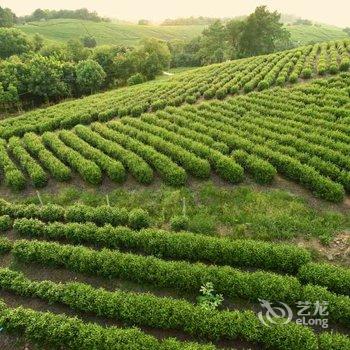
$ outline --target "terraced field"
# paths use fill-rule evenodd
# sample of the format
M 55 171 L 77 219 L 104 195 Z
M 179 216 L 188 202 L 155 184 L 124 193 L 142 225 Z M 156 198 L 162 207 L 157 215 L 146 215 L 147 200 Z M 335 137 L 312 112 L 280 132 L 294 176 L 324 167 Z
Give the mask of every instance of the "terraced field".
M 167 106 L 178 106 L 186 102 L 191 104 L 202 99 L 223 98 L 230 94 L 247 93 L 253 90 L 263 90 L 273 86 L 283 86 L 326 74 L 336 74 L 341 71 L 348 71 L 350 63 L 350 40 L 332 42 L 304 47 L 289 51 L 285 51 L 274 54 L 227 62 L 222 64 L 212 65 L 179 74 L 165 81 L 148 83 L 95 95 L 22 114 L 16 117 L 0 120 L 0 137 L 8 139 L 11 135 L 21 136 L 25 133 L 32 131 L 40 134 L 60 128 L 69 128 L 81 123 L 87 124 L 97 120 L 104 121 L 117 117 L 128 115 L 137 116 L 146 111 L 163 109 Z
M 0 150 L 4 183 L 13 190 L 24 190 L 28 178 L 32 186 L 39 188 L 45 187 L 50 177 L 58 181 L 69 181 L 75 173 L 91 185 L 100 185 L 105 175 L 116 183 L 123 183 L 129 175 L 142 184 L 150 184 L 156 175 L 161 177 L 166 184 L 176 186 L 186 185 L 189 177 L 208 179 L 213 171 L 225 181 L 234 184 L 244 181 L 244 173 L 248 173 L 257 183 L 268 184 L 279 174 L 311 190 L 317 197 L 335 202 L 341 202 L 350 190 L 350 162 L 349 151 L 350 131 L 349 90 L 350 74 L 343 73 L 338 76 L 288 88 L 279 87 L 236 97 L 180 107 L 169 107 L 153 113 L 144 113 L 139 118 L 125 117 L 105 123 L 95 122 L 89 126 L 77 125 L 73 129 L 54 132 L 45 132 L 41 135 L 27 132 L 23 138 L 13 136 L 7 141 L 3 140 Z
M 15 201 L 0 199 L 0 346 L 4 350 L 35 349 L 211 350 L 218 349 L 329 350 L 349 350 L 350 304 L 349 236 L 350 148 L 350 41 L 339 41 L 310 46 L 295 50 L 216 65 L 184 73 L 163 82 L 155 82 L 88 97 L 0 121 L 0 149 L 1 193 Z M 303 301 L 315 317 L 326 304 L 327 312 L 321 315 L 328 325 L 302 324 L 285 313 L 271 319 L 261 312 L 266 301 L 282 306 L 288 305 L 294 316 Z M 274 197 L 269 186 L 281 181 L 281 177 L 307 190 L 315 208 L 294 193 L 280 192 Z M 233 190 L 248 179 L 259 184 L 258 189 L 235 192 L 219 190 L 219 185 Z M 192 185 L 214 178 L 218 186 L 191 193 Z M 124 205 L 111 204 L 108 193 L 123 187 L 124 192 L 114 192 L 114 198 L 124 198 Z M 330 243 L 337 236 L 333 256 L 322 243 Z M 139 188 L 148 189 L 147 196 L 136 199 Z M 58 182 L 67 190 L 62 197 L 55 186 Z M 103 206 L 94 191 L 102 188 Z M 90 205 L 78 204 L 83 193 Z M 33 205 L 33 189 L 41 189 Z M 231 205 L 235 195 L 240 206 Z M 71 184 L 79 186 L 72 195 Z M 51 204 L 59 199 L 66 205 Z M 223 220 L 211 221 L 214 215 Z
M 95 37 L 98 45 L 116 45 L 137 46 L 143 38 L 152 37 L 163 40 L 189 40 L 201 34 L 205 26 L 201 25 L 183 26 L 138 25 L 136 24 L 128 24 L 113 22 L 97 22 L 73 19 L 53 19 L 48 21 L 36 22 L 32 22 L 25 25 L 16 26 L 30 36 L 38 33 L 48 40 L 54 41 L 65 42 L 73 38 L 78 39 L 87 34 Z M 331 37 L 323 40 L 332 40 L 333 33 L 330 33 Z M 338 38 L 336 35 L 334 39 Z
M 110 320 L 109 325 L 121 324 L 127 327 L 134 325 L 142 329 L 104 327 L 48 312 L 44 313 L 20 307 L 14 308 L 3 304 L 0 313 L 0 322 L 4 329 L 15 334 L 24 333 L 28 341 L 50 348 L 119 349 L 216 349 L 222 339 L 227 346 L 250 344 L 253 348 L 286 349 L 348 349 L 350 339 L 345 335 L 350 319 L 350 271 L 345 268 L 313 262 L 311 255 L 306 249 L 287 244 L 267 243 L 249 240 L 231 240 L 183 232 L 179 233 L 147 228 L 149 223 L 147 213 L 136 210 L 129 213 L 126 209 L 108 206 L 95 208 L 79 205 L 65 208 L 53 205 L 42 206 L 13 204 L 1 201 L 0 218 L 2 231 L 10 237 L 1 239 L 1 253 L 7 256 L 6 261 L 16 265 L 16 270 L 6 268 L 3 262 L 0 271 L 0 287 L 7 299 L 13 294 L 26 299 L 34 298 L 45 304 L 52 303 L 70 308 L 76 312 Z M 308 327 L 294 324 L 277 324 L 267 327 L 258 320 L 254 306 L 260 298 L 272 301 L 281 301 L 294 305 L 299 299 L 314 302 L 321 298 L 329 304 L 329 320 L 343 327 L 345 333 L 324 331 L 317 333 Z M 162 290 L 173 291 L 174 295 L 186 295 L 188 299 L 122 290 L 98 289 L 86 283 L 43 280 L 32 280 L 19 270 L 29 266 L 65 270 L 70 271 L 78 276 L 94 276 L 108 280 L 118 279 Z M 194 304 L 190 296 L 207 282 L 212 282 L 226 300 L 243 300 L 246 304 L 244 311 L 232 308 L 213 310 Z M 163 330 L 165 335 L 173 330 L 184 339 L 200 340 L 201 344 L 184 342 L 174 339 L 158 339 L 152 335 L 151 329 Z M 205 345 L 213 340 L 216 345 Z

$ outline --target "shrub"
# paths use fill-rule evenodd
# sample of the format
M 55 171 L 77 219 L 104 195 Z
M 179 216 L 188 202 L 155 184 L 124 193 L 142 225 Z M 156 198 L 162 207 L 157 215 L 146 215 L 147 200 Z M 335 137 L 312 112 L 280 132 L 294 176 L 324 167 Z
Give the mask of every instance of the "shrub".
M 187 216 L 183 215 L 175 215 L 177 216 L 173 216 L 170 221 L 170 225 L 172 230 L 177 232 L 179 231 L 183 231 L 188 230 L 189 223 L 189 219 Z
M 212 87 L 210 88 L 205 91 L 204 90 L 203 97 L 206 99 L 212 99 L 215 95 L 216 91 L 215 88 Z
M 289 81 L 292 83 L 296 83 L 298 80 L 298 74 L 296 73 L 292 73 L 289 77 Z
M 130 86 L 139 84 L 143 83 L 146 79 L 141 73 L 137 73 L 128 78 L 127 83 Z
M 113 227 L 109 225 L 101 227 L 91 223 L 44 223 L 35 219 L 22 218 L 15 220 L 14 228 L 19 234 L 57 239 L 64 239 L 75 244 L 86 243 L 114 249 L 128 249 L 134 251 L 139 251 L 147 255 L 160 256 L 171 259 L 181 259 L 181 260 L 210 262 L 217 265 L 224 265 L 244 267 L 253 267 L 292 274 L 296 274 L 300 267 L 311 261 L 311 254 L 305 249 L 286 244 L 270 243 L 253 240 L 242 240 L 236 239 L 232 241 L 225 238 L 213 237 L 186 232 L 169 232 L 157 229 L 150 229 L 135 231 L 125 227 Z M 108 216 L 101 218 L 101 222 L 117 223 Z M 181 225 L 184 216 L 178 216 L 181 220 Z M 84 214 L 79 216 L 84 219 Z M 181 230 L 185 229 L 182 225 Z
M 254 85 L 251 83 L 246 83 L 243 87 L 244 92 L 246 93 L 250 92 L 254 89 Z
M 149 215 L 146 210 L 140 209 L 133 209 L 129 214 L 128 223 L 130 227 L 136 230 L 140 230 L 140 229 L 148 227 L 150 224 L 150 219 Z
M 298 274 L 299 279 L 304 283 L 315 284 L 325 286 L 330 290 L 341 294 L 350 295 L 350 269 L 344 267 L 323 263 L 310 263 L 301 267 Z
M 10 229 L 12 225 L 12 221 L 9 215 L 2 215 L 4 216 L 0 216 L 0 232 L 2 231 L 6 231 Z
M 4 237 L 0 237 L 0 254 L 4 254 L 10 252 L 12 250 L 13 244 L 9 239 Z
M 304 68 L 301 73 L 301 74 L 304 79 L 307 79 L 311 77 L 312 73 L 312 72 L 311 68 Z
M 239 90 L 239 87 L 236 85 L 232 85 L 229 90 L 230 93 L 233 94 L 237 94 Z
M 269 87 L 269 83 L 265 80 L 263 80 L 259 82 L 257 87 L 259 91 L 266 89 Z
M 226 88 L 221 88 L 217 90 L 215 95 L 216 97 L 216 98 L 220 99 L 224 99 L 227 95 L 228 92 Z
M 185 101 L 189 104 L 194 104 L 197 100 L 196 96 L 192 95 L 190 95 L 186 97 Z

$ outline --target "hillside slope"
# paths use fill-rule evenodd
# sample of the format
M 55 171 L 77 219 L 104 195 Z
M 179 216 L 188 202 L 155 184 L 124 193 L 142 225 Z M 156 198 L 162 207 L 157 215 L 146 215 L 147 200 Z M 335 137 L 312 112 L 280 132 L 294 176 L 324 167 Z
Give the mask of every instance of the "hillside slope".
M 96 39 L 98 45 L 109 44 L 120 44 L 133 46 L 137 45 L 142 38 L 149 37 L 155 37 L 163 40 L 186 39 L 190 39 L 200 34 L 205 27 L 204 25 L 181 26 L 159 26 L 153 25 L 147 26 L 143 26 L 131 24 L 122 24 L 114 22 L 104 22 L 98 23 L 90 21 L 71 19 L 56 19 L 43 22 L 33 22 L 18 27 L 29 35 L 39 33 L 49 40 L 64 42 L 73 38 L 79 38 L 87 34 L 93 35 Z M 347 34 L 337 27 L 322 24 L 309 26 L 303 25 L 290 25 L 285 28 L 290 31 L 292 41 L 299 46 L 314 43 L 347 38 Z
M 223 98 L 229 94 L 246 93 L 255 89 L 262 90 L 275 85 L 282 86 L 329 73 L 335 74 L 340 71 L 348 71 L 350 63 L 350 40 L 340 41 L 314 45 L 268 55 L 254 57 L 212 65 L 181 73 L 165 81 L 157 81 L 114 90 L 63 103 L 50 107 L 40 109 L 0 121 L 0 137 L 7 138 L 13 135 L 21 136 L 26 132 L 32 131 L 39 133 L 60 128 L 68 128 L 80 123 L 88 123 L 98 120 L 106 121 L 117 116 L 131 115 L 137 116 L 146 111 L 162 109 L 168 106 L 177 106 L 186 102 L 191 104 L 201 99 Z
M 78 39 L 87 34 L 92 35 L 97 39 L 97 45 L 110 44 L 134 46 L 139 44 L 140 40 L 147 37 L 152 37 L 164 40 L 185 39 L 190 39 L 200 34 L 205 26 L 191 26 L 144 26 L 129 24 L 121 24 L 113 22 L 102 22 L 98 23 L 90 21 L 77 20 L 73 19 L 57 19 L 44 22 L 33 22 L 29 24 L 17 27 L 30 35 L 38 33 L 42 35 L 49 40 L 64 42 L 74 38 Z
M 236 97 L 230 97 L 222 101 L 215 100 L 190 106 L 168 107 L 161 111 L 142 114 L 139 118 L 125 117 L 105 123 L 92 123 L 91 127 L 78 125 L 72 131 L 45 132 L 41 137 L 29 132 L 23 138 L 11 137 L 8 142 L 2 141 L 0 148 L 5 184 L 14 190 L 23 190 L 27 182 L 27 174 L 32 185 L 37 188 L 46 186 L 50 177 L 58 181 L 69 181 L 75 172 L 86 182 L 93 185 L 100 185 L 105 175 L 114 183 L 123 183 L 129 175 L 142 184 L 149 184 L 154 181 L 155 173 L 168 185 L 181 186 L 187 183 L 189 176 L 202 180 L 210 178 L 212 172 L 228 183 L 235 184 L 244 180 L 244 172 L 248 172 L 257 183 L 266 184 L 273 182 L 277 173 L 307 188 L 316 196 L 332 202 L 342 202 L 346 194 L 350 192 L 350 96 L 349 91 L 350 73 L 343 73 L 334 77 L 315 81 L 309 84 L 300 84 L 290 88 L 275 88 Z
M 292 25 L 285 27 L 290 31 L 291 35 L 291 39 L 295 44 L 299 46 L 303 45 L 307 45 L 311 43 L 324 42 L 326 41 L 337 40 L 348 38 L 348 36 L 342 29 L 338 27 L 321 24 L 322 25 L 314 25 L 310 26 L 304 25 Z

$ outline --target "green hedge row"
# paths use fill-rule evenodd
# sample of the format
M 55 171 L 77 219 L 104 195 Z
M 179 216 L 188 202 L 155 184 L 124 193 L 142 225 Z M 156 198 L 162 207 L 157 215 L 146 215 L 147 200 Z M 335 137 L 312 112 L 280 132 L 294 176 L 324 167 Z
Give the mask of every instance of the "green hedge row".
M 73 271 L 102 276 L 108 278 L 120 278 L 133 281 L 137 283 L 149 283 L 157 287 L 166 288 L 172 288 L 182 291 L 198 291 L 203 284 L 209 281 L 213 282 L 218 292 L 230 297 L 242 297 L 257 301 L 260 298 L 273 301 L 279 301 L 292 302 L 300 296 L 301 285 L 295 277 L 283 276 L 265 272 L 244 272 L 227 266 L 219 267 L 214 265 L 208 266 L 201 263 L 192 263 L 181 261 L 167 261 L 151 256 L 143 256 L 104 249 L 97 251 L 82 247 L 35 241 L 23 241 L 15 241 L 12 253 L 15 258 L 23 262 L 36 262 L 53 266 L 61 266 Z
M 226 266 L 205 265 L 201 263 L 190 263 L 182 261 L 166 261 L 150 256 L 143 256 L 104 249 L 97 251 L 82 247 L 35 241 L 23 241 L 15 241 L 12 253 L 15 258 L 22 262 L 34 262 L 57 267 L 64 267 L 72 271 L 101 276 L 107 278 L 119 278 L 133 281 L 137 283 L 148 283 L 161 288 L 171 288 L 181 291 L 195 292 L 205 283 L 209 281 L 213 283 L 217 291 L 231 298 L 238 297 L 255 301 L 262 299 L 273 301 L 282 301 L 292 305 L 300 300 L 309 300 L 322 290 L 322 294 L 326 299 L 321 301 L 329 302 L 330 319 L 348 324 L 350 320 L 350 298 L 346 296 L 339 296 L 330 292 L 325 288 L 310 285 L 303 287 L 295 277 L 283 276 L 263 271 L 251 272 L 245 272 Z
M 231 118 L 223 117 L 221 113 L 214 114 L 210 113 L 211 118 L 205 118 L 195 113 L 191 113 L 193 122 L 202 122 L 201 129 L 211 136 L 215 137 L 219 141 L 225 142 L 231 149 L 242 149 L 247 152 L 265 159 L 275 167 L 277 171 L 283 174 L 288 178 L 300 183 L 314 192 L 317 196 L 330 201 L 337 202 L 344 200 L 345 192 L 343 186 L 322 175 L 313 168 L 289 156 L 277 151 L 275 151 L 263 144 L 258 144 L 250 140 L 246 134 L 243 137 L 234 127 L 227 124 L 227 120 Z M 194 124 L 193 127 L 198 130 L 198 124 Z M 202 109 L 207 107 L 203 104 Z
M 251 142 L 253 146 L 258 145 L 272 151 L 271 153 L 276 152 L 290 158 L 306 167 L 313 169 L 315 162 L 309 162 L 313 158 L 309 155 L 314 155 L 324 158 L 316 162 L 318 179 L 311 178 L 316 176 L 315 174 L 309 174 L 311 170 L 304 170 L 305 174 L 299 181 L 305 181 L 316 188 L 329 187 L 331 192 L 339 192 L 339 198 L 344 195 L 344 190 L 341 185 L 343 182 L 349 188 L 349 178 L 344 177 L 341 171 L 342 168 L 348 169 L 350 165 L 350 159 L 345 154 L 350 150 L 345 145 L 340 152 L 334 150 L 339 144 L 324 137 L 315 144 L 315 140 L 308 136 L 298 134 L 298 129 L 283 125 L 280 118 L 278 122 L 270 122 L 268 116 L 270 111 L 261 112 L 259 105 L 249 103 L 246 99 L 244 103 L 240 102 L 240 104 L 249 110 L 249 115 L 245 115 L 244 119 L 234 120 L 236 119 L 231 117 L 234 100 L 230 104 L 224 103 L 213 113 L 210 113 L 211 119 L 216 119 L 218 123 L 223 123 L 222 130 L 226 132 L 235 134 Z M 330 173 L 329 167 L 337 164 L 337 170 L 334 174 Z M 212 104 L 208 105 L 203 105 L 201 109 L 212 111 Z M 320 166 L 320 162 L 326 163 L 323 159 L 330 160 L 334 163 Z M 340 183 L 338 184 L 328 178 L 328 177 Z M 322 186 L 316 182 L 323 182 Z M 312 175 L 310 179 L 306 176 Z M 249 109 L 253 107 L 253 111 Z M 264 118 L 260 117 L 264 114 Z
M 73 169 L 77 171 L 85 181 L 94 185 L 100 184 L 102 180 L 102 176 L 100 168 L 98 167 L 96 163 L 83 157 L 82 155 L 71 148 L 65 145 L 59 138 L 56 134 L 49 132 L 43 133 L 42 139 L 45 145 L 46 146 L 51 149 L 56 156 L 71 167 Z
M 77 125 L 74 130 L 77 135 L 88 143 L 105 153 L 112 157 L 121 161 L 131 174 L 141 183 L 147 184 L 153 181 L 153 172 L 149 165 L 140 157 L 133 152 L 122 147 L 116 143 L 105 139 L 100 135 L 89 128 L 81 125 Z
M 71 177 L 71 171 L 69 167 L 68 167 L 57 158 L 49 151 L 45 148 L 42 142 L 41 137 L 33 133 L 28 133 L 23 136 L 22 141 L 25 146 L 30 153 L 37 158 L 49 172 L 54 179 L 58 181 L 68 181 Z
M 229 151 L 228 147 L 222 142 L 217 142 L 211 137 L 202 133 L 197 132 L 186 128 L 186 120 L 183 119 L 183 124 L 179 125 L 172 123 L 172 119 L 167 117 L 170 115 L 166 112 L 167 108 L 165 110 L 161 111 L 154 114 L 143 114 L 143 120 L 147 120 L 147 122 L 154 123 L 178 134 L 194 140 L 204 144 L 222 153 L 228 155 Z
M 8 147 L 13 155 L 19 163 L 22 168 L 26 171 L 34 186 L 38 188 L 44 187 L 47 183 L 48 177 L 46 173 L 43 169 L 37 162 L 35 159 L 33 159 L 23 146 L 21 140 L 17 137 L 11 137 L 8 143 Z
M 317 349 L 317 340 L 315 334 L 308 328 L 294 324 L 265 326 L 252 311 L 226 311 L 208 310 L 200 306 L 196 306 L 184 300 L 180 300 L 167 297 L 158 297 L 148 293 L 144 294 L 121 291 L 110 292 L 101 288 L 96 289 L 89 285 L 81 283 L 71 283 L 59 284 L 48 281 L 37 282 L 27 279 L 20 273 L 5 269 L 0 270 L 0 288 L 9 291 L 25 296 L 35 296 L 50 302 L 57 302 L 65 304 L 75 310 L 94 314 L 100 316 L 115 319 L 127 324 L 153 328 L 179 330 L 196 337 L 212 340 L 226 339 L 233 340 L 238 339 L 263 344 L 269 348 L 290 350 L 294 349 L 299 350 L 302 345 L 304 349 Z
M 271 183 L 274 179 L 277 173 L 276 169 L 268 162 L 256 156 L 248 154 L 248 153 L 242 150 L 237 150 L 232 153 L 233 158 L 246 170 L 251 174 L 254 180 L 258 183 L 263 184 L 267 184 Z
M 146 132 L 160 137 L 168 142 L 183 148 L 201 158 L 208 160 L 218 174 L 226 180 L 232 183 L 236 183 L 242 181 L 243 177 L 243 168 L 239 165 L 231 158 L 214 149 L 213 149 L 202 143 L 180 135 L 157 125 L 156 121 L 158 118 L 146 113 L 139 119 L 135 119 L 126 117 L 121 120 L 121 123 L 135 128 L 142 132 Z M 148 124 L 151 118 L 153 124 Z
M 0 215 L 8 215 L 12 218 L 36 218 L 46 222 L 58 221 L 69 222 L 92 222 L 100 226 L 107 224 L 110 224 L 114 226 L 127 225 L 133 228 L 138 229 L 148 227 L 150 222 L 150 217 L 147 211 L 140 209 L 127 210 L 127 208 L 107 206 L 107 205 L 95 207 L 88 206 L 79 204 L 67 207 L 49 204 L 47 205 L 37 205 L 31 204 L 27 205 L 23 204 L 13 204 L 0 199 Z
M 205 179 L 209 178 L 210 174 L 210 166 L 209 162 L 201 158 L 181 147 L 164 140 L 163 138 L 137 129 L 127 125 L 124 125 L 119 122 L 109 122 L 108 126 L 117 131 L 128 135 L 138 140 L 155 148 L 159 152 L 163 153 L 168 156 L 190 173 L 194 176 L 201 179 Z
M 93 147 L 89 144 L 80 138 L 75 134 L 71 131 L 64 130 L 59 132 L 59 136 L 62 141 L 69 147 L 80 153 L 82 156 L 93 161 L 99 166 L 101 170 L 105 171 L 110 179 L 118 183 L 124 182 L 126 178 L 126 174 L 125 169 L 122 163 L 110 157 L 101 151 Z
M 287 273 L 296 274 L 300 267 L 311 261 L 311 255 L 307 250 L 293 245 L 261 242 L 250 240 L 233 240 L 183 232 L 171 232 L 155 229 L 148 229 L 137 232 L 125 227 L 115 227 L 110 226 L 100 227 L 90 223 L 85 223 L 85 218 L 81 217 L 82 224 L 72 223 L 65 224 L 61 223 L 54 223 L 48 224 L 36 219 L 16 219 L 13 227 L 20 234 L 38 238 L 59 239 L 63 238 L 75 244 L 91 243 L 96 245 L 113 249 L 135 250 L 148 255 L 181 260 L 210 262 L 215 264 L 245 267 L 252 267 Z
M 350 269 L 345 267 L 337 266 L 326 263 L 313 263 L 311 262 L 301 267 L 298 274 L 298 278 L 304 283 L 308 283 L 320 285 L 325 286 L 330 290 L 338 293 L 350 296 Z
M 202 345 L 194 343 L 180 342 L 174 339 L 166 339 L 159 341 L 155 337 L 146 334 L 135 328 L 123 328 L 110 327 L 106 328 L 93 323 L 85 323 L 77 318 L 73 318 L 62 315 L 58 315 L 48 312 L 40 312 L 20 307 L 13 309 L 8 307 L 0 299 L 0 324 L 6 332 L 24 335 L 26 340 L 41 347 L 59 350 L 63 349 L 82 350 L 90 350 L 94 349 L 103 350 L 213 350 L 216 348 L 211 345 Z
M 5 185 L 9 187 L 12 191 L 20 191 L 24 189 L 26 185 L 26 180 L 22 172 L 17 167 L 10 158 L 7 151 L 7 146 L 6 141 L 0 139 L 0 169 L 4 177 Z
M 117 143 L 137 154 L 151 165 L 159 174 L 166 183 L 173 186 L 179 186 L 185 184 L 187 177 L 185 170 L 172 161 L 169 157 L 157 151 L 152 147 L 145 144 L 133 138 L 112 130 L 104 125 L 99 123 L 93 123 L 91 126 L 93 130 L 97 132 L 104 137 Z

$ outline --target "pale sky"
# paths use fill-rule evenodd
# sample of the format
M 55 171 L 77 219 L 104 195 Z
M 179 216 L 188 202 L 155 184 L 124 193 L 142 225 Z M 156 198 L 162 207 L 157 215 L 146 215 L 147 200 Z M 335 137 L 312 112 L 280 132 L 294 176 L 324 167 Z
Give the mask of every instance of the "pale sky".
M 232 17 L 249 14 L 259 5 L 267 5 L 270 10 L 275 10 L 287 14 L 293 14 L 314 21 L 336 25 L 342 27 L 350 26 L 350 0 L 333 0 L 331 1 L 319 0 L 214 0 L 126 0 L 122 1 L 104 0 L 35 0 L 0 0 L 0 7 L 10 7 L 16 14 L 21 15 L 30 14 L 35 8 L 62 9 L 76 9 L 84 7 L 95 11 L 104 16 L 133 21 L 144 18 L 154 21 L 160 21 L 166 18 L 186 17 L 193 16 L 224 17 Z

